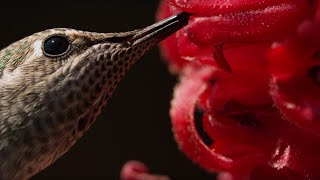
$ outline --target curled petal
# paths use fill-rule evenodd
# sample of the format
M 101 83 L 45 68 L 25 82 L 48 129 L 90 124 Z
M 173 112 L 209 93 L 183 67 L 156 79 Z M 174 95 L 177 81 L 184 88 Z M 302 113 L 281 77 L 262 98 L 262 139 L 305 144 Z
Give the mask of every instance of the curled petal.
M 229 143 L 225 144 L 221 141 L 214 139 L 214 146 L 208 147 L 202 140 L 197 131 L 193 114 L 197 103 L 202 93 L 206 90 L 208 78 L 210 78 L 213 71 L 212 68 L 203 68 L 195 72 L 191 70 L 190 76 L 186 76 L 181 79 L 180 85 L 176 87 L 173 102 L 172 100 L 171 116 L 173 127 L 173 131 L 180 148 L 188 157 L 201 166 L 211 172 L 222 171 L 228 171 L 235 172 L 239 174 L 246 174 L 253 167 L 265 160 L 265 155 L 259 152 L 249 151 L 252 153 L 243 154 L 239 156 L 226 156 L 231 155 L 218 149 L 227 149 L 237 147 Z M 235 152 L 239 152 L 236 149 Z

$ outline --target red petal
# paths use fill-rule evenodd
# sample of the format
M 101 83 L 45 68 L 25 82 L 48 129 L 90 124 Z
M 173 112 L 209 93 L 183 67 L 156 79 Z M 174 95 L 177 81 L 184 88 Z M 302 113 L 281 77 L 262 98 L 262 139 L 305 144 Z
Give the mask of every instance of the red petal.
M 260 9 L 266 7 L 273 6 L 281 4 L 292 3 L 302 2 L 303 1 L 291 0 L 263 0 L 265 1 L 257 0 L 227 0 L 229 1 L 223 0 L 170 0 L 170 2 L 184 11 L 185 11 L 197 14 L 204 14 L 208 15 L 217 14 L 223 14 L 231 12 L 240 11 L 244 11 Z
M 273 77 L 273 81 L 271 83 L 271 94 L 284 116 L 291 122 L 292 122 L 298 126 L 304 128 L 308 131 L 312 131 L 316 134 L 320 135 L 320 116 L 319 112 L 320 106 L 320 97 L 319 92 L 320 90 L 319 83 L 314 75 L 310 74 L 313 67 L 316 67 L 320 65 L 318 61 L 319 57 L 317 57 L 315 53 L 320 49 L 320 41 L 316 42 L 318 34 L 314 34 L 316 37 L 310 42 L 310 38 L 300 33 L 301 37 L 295 36 L 283 44 L 279 44 L 272 49 L 269 56 L 270 68 Z M 308 35 L 312 37 L 312 34 Z
M 189 76 L 182 78 L 180 85 L 175 89 L 174 100 L 172 101 L 171 116 L 175 138 L 183 152 L 191 159 L 209 171 L 228 171 L 246 174 L 253 167 L 265 160 L 265 155 L 258 152 L 251 153 L 239 156 L 230 157 L 226 156 L 222 153 L 218 149 L 227 149 L 232 146 L 225 144 L 217 144 L 217 148 L 216 150 L 214 145 L 212 150 L 204 144 L 196 129 L 193 115 L 196 103 L 201 95 L 205 90 L 207 86 L 206 83 L 214 71 L 210 68 L 202 68 L 201 70 L 193 71 L 191 67 Z
M 205 17 L 201 15 L 192 17 L 189 24 L 186 28 L 189 38 L 197 44 L 210 44 L 234 42 L 254 42 L 266 40 L 275 40 L 295 31 L 295 27 L 306 17 L 304 6 L 293 4 L 280 4 L 282 5 L 251 11 L 232 13 L 228 14 Z

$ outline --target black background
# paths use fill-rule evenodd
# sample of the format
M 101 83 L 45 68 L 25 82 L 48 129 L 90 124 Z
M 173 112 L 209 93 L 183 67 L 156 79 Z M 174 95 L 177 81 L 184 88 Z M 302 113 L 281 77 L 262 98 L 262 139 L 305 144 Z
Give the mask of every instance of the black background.
M 190 161 L 178 149 L 172 135 L 170 121 L 168 114 L 174 85 L 177 79 L 168 72 L 166 64 L 161 59 L 158 49 L 154 49 L 139 62 L 134 67 L 123 80 L 101 115 L 91 129 L 70 151 L 51 166 L 32 178 L 34 180 L 49 179 L 104 179 L 117 180 L 122 166 L 125 162 L 132 159 L 141 161 L 147 164 L 153 173 L 167 174 L 174 180 L 199 180 L 214 179 L 213 175 L 208 174 Z M 133 0 L 75 1 L 45 1 L 33 2 L 29 1 L 1 2 L 0 11 L 0 47 L 2 48 L 17 40 L 36 32 L 55 27 L 65 27 L 98 32 L 111 32 L 126 31 L 144 27 L 153 23 L 158 4 L 158 0 Z

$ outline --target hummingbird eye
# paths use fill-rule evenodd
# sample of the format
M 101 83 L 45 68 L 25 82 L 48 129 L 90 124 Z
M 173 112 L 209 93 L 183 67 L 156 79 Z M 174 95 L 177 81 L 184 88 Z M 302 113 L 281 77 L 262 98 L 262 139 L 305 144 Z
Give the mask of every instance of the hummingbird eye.
M 70 48 L 70 44 L 68 39 L 62 35 L 53 35 L 55 36 L 51 36 L 44 41 L 43 46 L 43 50 L 45 55 L 51 57 L 56 57 L 64 55 L 66 53 L 67 53 Z

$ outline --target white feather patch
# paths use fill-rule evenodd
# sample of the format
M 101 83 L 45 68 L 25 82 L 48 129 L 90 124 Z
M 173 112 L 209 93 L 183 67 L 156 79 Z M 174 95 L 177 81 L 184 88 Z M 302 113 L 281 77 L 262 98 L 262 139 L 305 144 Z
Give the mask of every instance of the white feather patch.
M 34 52 L 33 51 L 32 57 L 39 57 L 43 55 L 42 50 L 42 41 L 40 40 L 38 40 L 34 42 L 33 46 Z
M 10 72 L 10 71 L 6 69 L 5 71 L 4 69 L 2 76 L 0 80 L 4 81 L 2 82 L 13 83 L 17 83 L 14 80 L 15 78 L 20 76 L 21 74 L 21 72 L 19 68 L 18 69 L 14 69 L 16 70 Z

